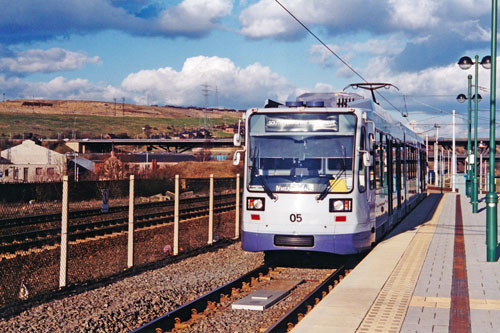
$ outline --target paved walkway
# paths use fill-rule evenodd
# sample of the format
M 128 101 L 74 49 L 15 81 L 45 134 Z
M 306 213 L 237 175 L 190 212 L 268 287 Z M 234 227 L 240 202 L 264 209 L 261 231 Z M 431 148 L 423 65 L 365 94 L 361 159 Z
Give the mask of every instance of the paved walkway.
M 486 222 L 485 202 L 481 201 L 478 214 L 473 214 L 469 199 L 463 195 L 451 194 L 431 194 L 382 242 L 326 297 L 296 326 L 293 332 L 468 332 L 500 332 L 500 262 L 486 263 L 485 226 Z

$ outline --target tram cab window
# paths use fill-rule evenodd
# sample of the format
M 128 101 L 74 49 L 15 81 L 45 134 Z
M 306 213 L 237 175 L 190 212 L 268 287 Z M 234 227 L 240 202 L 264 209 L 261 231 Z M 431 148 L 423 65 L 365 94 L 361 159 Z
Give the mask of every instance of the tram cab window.
M 356 117 L 351 114 L 301 114 L 295 113 L 265 114 L 253 114 L 249 120 L 248 169 L 248 187 L 250 191 L 295 192 L 309 192 L 322 193 L 326 189 L 332 193 L 346 193 L 352 191 L 353 183 L 353 165 L 354 141 L 356 125 Z

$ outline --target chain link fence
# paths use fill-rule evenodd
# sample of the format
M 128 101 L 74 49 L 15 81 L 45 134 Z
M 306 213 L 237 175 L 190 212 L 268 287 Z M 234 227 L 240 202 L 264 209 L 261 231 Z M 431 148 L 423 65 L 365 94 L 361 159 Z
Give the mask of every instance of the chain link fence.
M 176 179 L 136 179 L 111 181 L 67 181 L 67 198 L 63 192 L 64 181 L 44 184 L 18 184 L 17 188 L 10 184 L 8 191 L 16 194 L 11 197 L 1 193 L 0 224 L 0 307 L 28 299 L 70 286 L 79 285 L 116 275 L 132 267 L 142 266 L 161 261 L 220 241 L 239 237 L 239 203 L 236 211 L 237 185 L 241 182 L 236 178 L 197 179 L 189 178 L 179 178 L 176 192 Z

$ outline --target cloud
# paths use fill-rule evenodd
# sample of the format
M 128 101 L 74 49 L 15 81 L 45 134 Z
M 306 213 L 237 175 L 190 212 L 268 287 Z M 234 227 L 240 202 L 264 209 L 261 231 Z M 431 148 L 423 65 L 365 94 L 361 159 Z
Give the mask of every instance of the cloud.
M 160 104 L 187 105 L 205 105 L 205 100 L 202 89 L 205 84 L 209 85 L 209 104 L 213 105 L 217 93 L 217 98 L 220 105 L 242 107 L 250 107 L 262 105 L 266 98 L 284 100 L 292 93 L 295 87 L 284 78 L 275 73 L 268 67 L 255 63 L 243 68 L 238 67 L 228 58 L 197 56 L 186 60 L 181 70 L 177 71 L 170 67 L 161 68 L 152 70 L 144 70 L 128 75 L 121 84 L 121 88 L 133 95 L 134 100 L 138 103 L 146 103 L 147 95 L 152 102 Z
M 295 1 L 283 1 L 284 5 L 304 23 L 311 27 L 320 26 L 326 28 L 329 33 L 334 35 L 366 29 L 381 32 L 385 27 L 378 22 L 381 15 L 386 16 L 385 10 L 378 0 L 352 0 L 348 2 L 342 1 L 310 0 L 297 0 Z M 270 38 L 293 40 L 301 38 L 306 34 L 305 30 L 273 0 L 261 0 L 244 9 L 240 15 L 241 28 L 240 33 L 247 37 L 255 39 Z
M 247 108 L 263 105 L 266 99 L 270 98 L 275 100 L 284 101 L 295 95 L 295 86 L 269 68 L 258 63 L 251 64 L 246 67 L 238 67 L 228 58 L 198 56 L 186 59 L 182 68 L 178 71 L 170 67 L 139 71 L 128 75 L 122 82 L 120 86 L 112 86 L 105 83 L 94 84 L 85 79 L 75 79 L 69 80 L 61 76 L 55 78 L 47 82 L 28 82 L 16 77 L 8 77 L 0 75 L 0 90 L 5 92 L 8 99 L 21 98 L 73 99 L 90 100 L 111 100 L 122 97 L 140 104 L 150 103 L 155 104 L 184 105 L 205 106 L 205 100 L 203 92 L 203 85 L 208 84 L 208 106 L 221 106 L 239 108 Z M 214 104 L 217 96 L 218 105 Z
M 204 35 L 209 31 L 217 28 L 220 19 L 230 14 L 232 10 L 232 1 L 228 0 L 185 0 L 176 7 L 163 11 L 159 16 L 157 24 L 159 31 L 163 31 L 167 34 L 178 33 L 187 36 L 200 36 Z
M 136 35 L 174 37 L 182 36 L 199 38 L 218 28 L 220 19 L 232 12 L 232 0 L 184 0 L 177 5 L 164 8 L 164 4 L 157 1 L 136 0 L 128 2 L 100 0 L 17 0 L 13 2 L 1 0 L 2 8 L 0 15 L 0 43 L 11 44 L 34 41 L 46 40 L 62 36 L 66 37 L 72 34 L 86 34 L 106 30 L 117 30 Z
M 48 50 L 33 49 L 17 53 L 11 56 L 0 58 L 0 71 L 11 74 L 25 74 L 39 72 L 47 73 L 54 72 L 79 69 L 87 64 L 99 63 L 100 60 L 98 56 L 90 57 L 85 54 L 77 52 L 73 52 L 58 48 L 53 48 Z
M 333 46 L 342 50 L 349 49 L 356 57 L 365 56 L 369 53 L 376 55 L 377 49 L 395 57 L 390 65 L 396 71 L 418 71 L 428 67 L 443 66 L 455 60 L 465 50 L 485 49 L 489 46 L 490 2 L 483 0 L 473 2 L 462 0 L 388 0 L 364 1 L 288 0 L 281 2 L 308 27 L 320 35 L 325 42 L 329 39 L 324 37 L 325 33 L 330 37 L 340 37 L 344 44 Z M 285 40 L 297 40 L 307 35 L 306 30 L 302 27 L 273 0 L 258 0 L 240 13 L 240 33 L 249 38 L 256 39 L 271 38 Z M 312 60 L 331 67 L 330 58 L 316 52 Z M 360 43 L 352 42 L 361 35 L 365 39 L 368 34 L 374 45 L 368 45 L 371 41 Z M 390 45 L 383 45 L 385 40 Z

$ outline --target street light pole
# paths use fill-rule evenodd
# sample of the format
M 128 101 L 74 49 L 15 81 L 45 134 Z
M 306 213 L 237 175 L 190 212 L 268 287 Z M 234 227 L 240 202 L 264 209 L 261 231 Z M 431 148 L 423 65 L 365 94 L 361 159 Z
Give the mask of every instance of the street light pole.
M 492 13 L 491 46 L 491 62 L 490 85 L 490 137 L 489 176 L 489 191 L 486 197 L 487 212 L 486 217 L 487 259 L 488 262 L 497 262 L 497 205 L 498 197 L 496 193 L 495 178 L 495 159 L 496 145 L 495 141 L 496 107 L 496 68 L 497 48 L 496 44 L 497 36 L 497 0 L 492 0 Z
M 474 111 L 474 123 L 475 121 L 474 130 L 474 157 L 473 172 L 474 172 L 472 180 L 472 205 L 473 213 L 478 213 L 478 189 L 477 166 L 477 149 L 478 115 L 478 104 L 479 100 L 478 87 L 478 73 L 479 57 L 477 54 L 475 57 L 475 80 Z
M 471 127 L 472 121 L 471 117 L 472 103 L 471 97 L 472 83 L 472 75 L 469 74 L 468 77 L 468 131 L 467 152 L 466 165 L 467 169 L 466 190 L 466 196 L 471 198 L 471 189 L 472 173 L 470 161 L 471 149 Z
M 453 110 L 452 113 L 453 134 L 452 145 L 452 191 L 455 192 L 456 190 L 456 152 L 455 133 L 456 127 L 455 120 L 456 122 L 455 114 L 455 110 Z

